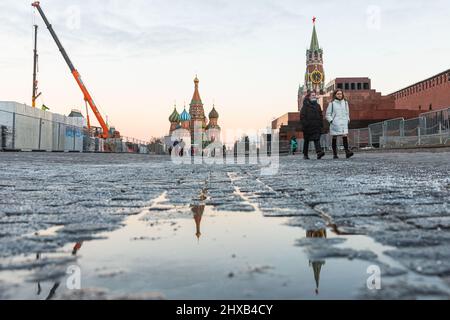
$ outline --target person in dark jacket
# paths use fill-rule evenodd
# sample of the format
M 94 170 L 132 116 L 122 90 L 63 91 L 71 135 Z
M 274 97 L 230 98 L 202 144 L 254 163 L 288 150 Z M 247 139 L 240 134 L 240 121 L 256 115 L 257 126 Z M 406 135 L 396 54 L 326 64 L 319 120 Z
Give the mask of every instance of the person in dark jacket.
M 316 92 L 312 91 L 306 95 L 303 102 L 303 106 L 301 111 L 300 118 L 303 130 L 304 138 L 304 147 L 303 151 L 304 155 L 304 159 L 309 159 L 308 154 L 310 141 L 314 141 L 315 148 L 317 155 L 317 159 L 321 159 L 325 154 L 322 149 L 320 143 L 320 139 L 323 129 L 323 116 L 321 106 L 317 102 Z

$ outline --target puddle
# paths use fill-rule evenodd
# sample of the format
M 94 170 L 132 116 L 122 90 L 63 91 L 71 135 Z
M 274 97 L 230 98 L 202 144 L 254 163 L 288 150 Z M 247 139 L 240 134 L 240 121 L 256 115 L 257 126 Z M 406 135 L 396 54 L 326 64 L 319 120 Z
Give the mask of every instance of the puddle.
M 253 212 L 217 212 L 208 206 L 175 207 L 169 204 L 163 193 L 151 206 L 138 215 L 130 217 L 125 221 L 125 226 L 117 231 L 101 233 L 102 239 L 68 245 L 55 253 L 13 258 L 0 262 L 0 295 L 10 299 L 62 299 L 77 296 L 77 291 L 68 289 L 66 283 L 69 276 L 65 273 L 70 266 L 76 266 L 81 271 L 81 286 L 90 298 L 107 297 L 132 297 L 137 294 L 174 299 L 353 299 L 360 290 L 366 288 L 367 269 L 373 262 L 358 259 L 336 258 L 310 259 L 304 247 L 295 244 L 301 239 L 310 238 L 343 239 L 332 246 L 339 249 L 370 250 L 377 254 L 380 261 L 395 267 L 401 267 L 382 253 L 391 247 L 386 247 L 365 236 L 355 235 L 338 235 L 329 230 L 310 231 L 288 225 L 289 217 L 265 217 L 257 210 Z M 49 235 L 60 230 L 54 227 L 38 235 Z M 1 267 L 13 264 L 18 267 L 9 270 Z M 203 193 L 200 200 L 205 200 L 207 196 Z
M 100 234 L 106 238 L 68 246 L 56 253 L 44 254 L 34 257 L 24 257 L 7 260 L 17 264 L 73 257 L 77 259 L 59 264 L 58 268 L 76 265 L 81 269 L 81 288 L 105 288 L 110 295 L 123 296 L 139 293 L 157 292 L 169 299 L 313 299 L 352 298 L 356 290 L 364 286 L 367 278 L 366 270 L 370 263 L 365 261 L 332 258 L 310 261 L 302 248 L 295 245 L 296 241 L 306 236 L 306 230 L 286 225 L 288 218 L 265 218 L 258 212 L 215 212 L 211 207 L 200 205 L 188 208 L 167 206 L 164 194 L 152 206 L 161 210 L 148 210 L 127 219 L 125 227 L 116 231 Z M 0 272 L 0 280 L 5 283 L 7 298 L 34 299 L 60 298 L 72 292 L 66 288 L 66 276 L 46 278 L 47 274 L 35 267 Z

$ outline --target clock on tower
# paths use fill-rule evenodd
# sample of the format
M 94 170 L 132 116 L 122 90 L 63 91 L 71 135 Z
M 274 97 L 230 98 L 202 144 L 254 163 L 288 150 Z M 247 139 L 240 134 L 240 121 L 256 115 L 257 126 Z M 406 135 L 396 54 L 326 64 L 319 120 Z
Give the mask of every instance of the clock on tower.
M 316 84 L 320 84 L 322 82 L 323 78 L 323 74 L 318 70 L 314 70 L 310 75 L 310 79 L 312 83 Z

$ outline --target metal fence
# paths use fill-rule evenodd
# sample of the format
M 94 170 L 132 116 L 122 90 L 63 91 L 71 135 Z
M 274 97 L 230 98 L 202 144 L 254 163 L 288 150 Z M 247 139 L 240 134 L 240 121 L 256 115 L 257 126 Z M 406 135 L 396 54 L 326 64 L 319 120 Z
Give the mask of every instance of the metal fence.
M 75 151 L 79 152 L 83 151 L 83 129 L 82 125 L 73 120 L 63 116 L 43 113 L 38 116 L 0 110 L 0 150 L 42 151 Z
M 70 152 L 105 152 L 128 153 L 149 153 L 148 142 L 128 137 L 123 137 L 116 139 L 104 139 L 97 137 L 93 137 L 89 131 L 84 125 L 84 120 L 80 118 L 72 118 L 57 114 L 46 112 L 23 105 L 21 113 L 4 110 L 0 110 L 0 151 L 27 151 Z
M 358 129 L 350 130 L 348 135 L 349 139 L 349 144 L 352 146 L 358 146 L 358 148 L 368 147 L 371 143 L 371 138 L 370 129 L 368 128 L 361 128 L 363 129 Z
M 422 146 L 445 145 L 450 145 L 450 108 L 424 113 L 417 118 L 410 119 L 406 120 L 402 119 L 397 122 L 392 122 L 391 120 L 383 122 L 383 125 L 386 131 L 381 138 L 379 147 L 384 148 L 396 148 Z
M 411 119 L 398 118 L 372 124 L 365 128 L 348 130 L 349 144 L 352 149 L 373 148 L 400 148 L 422 146 L 450 145 L 450 108 L 446 108 L 439 110 L 420 114 L 419 117 Z M 331 150 L 331 136 L 327 134 L 321 136 L 321 145 L 326 150 Z M 298 139 L 298 152 L 303 152 L 303 139 Z M 312 142 L 309 149 L 313 148 Z
M 400 118 L 387 120 L 382 122 L 369 125 L 368 130 L 368 141 L 359 138 L 364 129 L 350 130 L 349 135 L 350 145 L 354 148 L 362 148 L 366 147 L 379 148 L 388 148 L 407 147 L 441 145 L 450 145 L 450 108 L 422 113 L 418 118 L 406 119 Z

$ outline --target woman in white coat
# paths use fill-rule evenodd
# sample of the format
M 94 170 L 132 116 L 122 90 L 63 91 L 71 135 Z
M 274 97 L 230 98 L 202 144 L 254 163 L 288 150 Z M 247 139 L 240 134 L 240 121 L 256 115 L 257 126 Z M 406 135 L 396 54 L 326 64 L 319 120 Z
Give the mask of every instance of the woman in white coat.
M 353 152 L 350 151 L 348 141 L 348 126 L 350 122 L 349 104 L 345 99 L 343 91 L 339 89 L 334 92 L 333 97 L 333 101 L 329 104 L 326 113 L 326 118 L 330 125 L 330 134 L 332 137 L 332 144 L 334 159 L 338 159 L 337 140 L 338 136 L 342 136 L 343 143 L 347 158 L 353 157 Z

